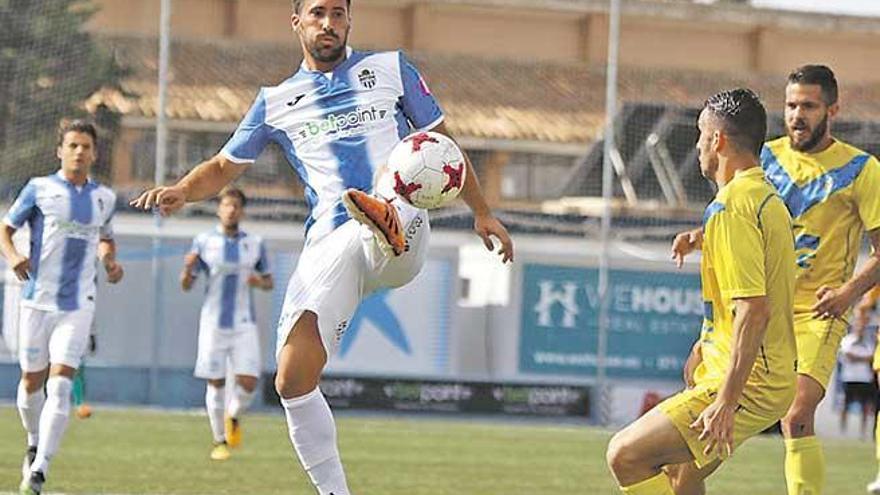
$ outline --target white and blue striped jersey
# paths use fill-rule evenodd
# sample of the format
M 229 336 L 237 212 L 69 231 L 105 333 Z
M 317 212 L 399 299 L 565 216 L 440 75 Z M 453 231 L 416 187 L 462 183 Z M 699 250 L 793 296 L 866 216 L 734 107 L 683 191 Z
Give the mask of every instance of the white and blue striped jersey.
M 349 219 L 341 201 L 342 193 L 349 188 L 372 192 L 375 169 L 384 165 L 395 144 L 414 130 L 432 129 L 442 121 L 443 113 L 418 71 L 401 52 L 362 52 L 349 49 L 347 58 L 330 73 L 309 70 L 304 64 L 295 75 L 276 86 L 261 88 L 251 108 L 220 153 L 235 163 L 252 163 L 270 141 L 277 143 L 303 183 L 310 214 L 306 222 L 308 241 L 314 241 L 332 231 Z
M 201 309 L 201 323 L 216 328 L 232 330 L 241 324 L 252 324 L 256 322 L 252 289 L 246 282 L 251 274 L 268 274 L 269 270 L 266 249 L 262 238 L 239 231 L 233 238 L 224 234 L 222 227 L 219 226 L 214 230 L 200 234 L 195 238 L 190 253 L 198 256 L 197 271 L 207 273 L 206 298 Z
M 30 278 L 23 289 L 22 305 L 49 311 L 69 311 L 94 308 L 96 291 L 96 259 L 99 240 L 110 240 L 113 236 L 111 221 L 115 210 L 116 194 L 108 188 L 89 179 L 83 186 L 77 186 L 66 180 L 60 169 L 56 174 L 31 179 L 25 186 L 4 218 L 4 223 L 17 229 L 28 223 L 30 230 Z

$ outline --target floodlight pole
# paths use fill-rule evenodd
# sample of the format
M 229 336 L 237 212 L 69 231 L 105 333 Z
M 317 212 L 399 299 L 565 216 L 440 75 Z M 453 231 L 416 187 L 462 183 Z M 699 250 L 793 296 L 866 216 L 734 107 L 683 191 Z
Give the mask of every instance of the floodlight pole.
M 171 0 L 161 0 L 159 50 L 158 85 L 158 103 L 156 127 L 155 170 L 154 182 L 157 186 L 164 183 L 166 173 L 167 139 L 168 134 L 166 112 L 171 27 L 170 23 L 171 11 Z M 164 330 L 164 306 L 161 300 L 163 291 L 163 279 L 162 238 L 163 222 L 158 210 L 154 210 L 155 231 L 152 246 L 153 313 L 153 325 L 148 395 L 148 403 L 157 404 L 159 400 L 159 382 L 161 337 Z
M 611 157 L 612 153 L 615 148 L 615 118 L 617 111 L 617 76 L 620 30 L 620 0 L 609 0 L 609 26 L 606 74 L 606 112 L 603 147 L 603 164 L 602 185 L 603 211 L 601 220 L 598 289 L 600 301 L 598 329 L 596 381 L 599 401 L 598 407 L 600 424 L 607 425 L 610 421 L 610 391 L 607 378 L 607 362 L 610 303 L 610 235 L 612 211 L 611 203 L 613 196 L 613 178 L 614 174 Z

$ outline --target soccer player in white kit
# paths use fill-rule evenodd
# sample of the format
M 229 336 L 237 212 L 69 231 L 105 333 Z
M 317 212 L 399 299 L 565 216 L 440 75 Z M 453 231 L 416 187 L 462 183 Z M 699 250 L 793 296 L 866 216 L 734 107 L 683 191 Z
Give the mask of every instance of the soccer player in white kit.
M 96 290 L 96 257 L 101 261 L 110 283 L 117 283 L 123 276 L 123 269 L 116 261 L 111 220 L 114 212 L 116 196 L 112 191 L 88 178 L 90 170 L 96 158 L 97 133 L 94 126 L 79 119 L 65 123 L 60 127 L 57 153 L 62 169 L 49 176 L 32 178 L 23 189 L 3 220 L 4 226 L 0 232 L 0 250 L 20 280 L 25 281 L 20 308 L 18 355 L 22 373 L 16 400 L 23 425 L 27 433 L 28 449 L 23 468 L 20 494 L 35 495 L 41 492 L 52 456 L 56 453 L 70 414 L 72 379 L 89 344 L 90 328 L 94 317 Z M 30 228 L 30 252 L 26 255 L 19 252 L 12 243 L 12 235 L 27 222 Z
M 291 24 L 300 41 L 305 60 L 294 75 L 276 86 L 262 88 L 247 115 L 220 153 L 197 167 L 175 185 L 148 190 L 131 204 L 146 209 L 157 207 L 164 216 L 173 213 L 186 203 L 209 198 L 240 175 L 270 141 L 278 144 L 305 186 L 305 197 L 312 210 L 306 224 L 306 243 L 290 282 L 278 326 L 276 389 L 282 399 L 292 444 L 306 472 L 321 495 L 349 495 L 348 488 L 336 444 L 336 431 L 331 412 L 318 387 L 321 372 L 336 349 L 357 306 L 365 295 L 379 288 L 404 286 L 418 274 L 426 256 L 429 237 L 428 213 L 395 199 L 390 175 L 382 172 L 392 148 L 413 130 L 431 130 L 446 134 L 442 111 L 416 68 L 399 52 L 364 52 L 352 50 L 347 44 L 351 23 L 350 0 L 294 0 Z M 513 244 L 505 228 L 492 214 L 483 197 L 474 169 L 469 164 L 461 196 L 474 213 L 474 228 L 488 249 L 494 250 L 493 236 L 501 243 L 499 254 L 503 263 L 513 259 Z
M 200 315 L 198 353 L 194 376 L 207 380 L 205 402 L 214 443 L 210 457 L 215 460 L 226 460 L 231 456 L 228 448 L 240 445 L 242 435 L 240 417 L 253 400 L 261 368 L 259 338 L 252 292 L 252 287 L 270 291 L 274 286 L 268 263 L 264 241 L 258 236 L 248 234 L 239 228 L 247 198 L 240 189 L 229 187 L 220 192 L 217 215 L 221 223 L 214 229 L 198 235 L 186 257 L 180 280 L 183 291 L 190 291 L 199 272 L 205 272 L 207 279 L 206 295 Z M 235 381 L 227 408 L 225 397 L 225 379 L 227 375 L 227 361 L 231 366 Z

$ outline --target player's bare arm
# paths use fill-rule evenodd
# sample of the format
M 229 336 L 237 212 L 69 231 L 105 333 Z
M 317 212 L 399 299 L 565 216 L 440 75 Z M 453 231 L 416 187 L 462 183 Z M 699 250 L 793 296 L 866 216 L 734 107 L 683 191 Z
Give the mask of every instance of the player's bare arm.
M 0 251 L 8 264 L 13 270 L 18 280 L 25 281 L 29 279 L 28 273 L 30 269 L 29 259 L 18 252 L 13 243 L 12 238 L 17 229 L 8 225 L 4 225 L 4 228 L 0 232 Z
M 853 277 L 849 281 L 839 288 L 832 288 L 828 286 L 822 286 L 816 291 L 817 302 L 812 308 L 816 316 L 822 318 L 839 318 L 844 316 L 856 302 L 873 287 L 880 282 L 880 229 L 875 229 L 867 233 L 873 249 L 868 259 Z
M 874 298 L 873 291 L 869 291 L 859 300 L 854 309 L 854 321 L 866 321 L 868 320 L 876 305 L 876 301 Z
M 504 226 L 492 213 L 483 195 L 477 176 L 469 159 L 465 153 L 465 158 L 467 171 L 464 185 L 461 192 L 461 197 L 472 211 L 474 216 L 474 229 L 476 233 L 483 241 L 488 250 L 494 251 L 495 247 L 492 237 L 496 237 L 501 245 L 499 252 L 502 257 L 502 263 L 512 262 L 514 258 L 514 248 L 512 239 Z M 431 130 L 440 133 L 454 139 L 446 128 L 445 123 L 441 123 Z
M 274 282 L 271 274 L 255 274 L 257 273 L 249 275 L 247 282 L 249 286 L 260 289 L 266 291 L 272 290 L 274 287 Z
M 843 353 L 847 359 L 852 362 L 859 363 L 857 362 L 873 363 L 873 356 L 864 356 L 856 353 L 848 352 Z
M 695 229 L 678 234 L 673 240 L 671 252 L 671 257 L 675 261 L 678 268 L 682 267 L 686 256 L 694 251 L 702 249 L 703 231 L 702 226 Z
M 97 251 L 98 258 L 101 262 L 107 275 L 107 281 L 112 284 L 118 283 L 124 277 L 124 271 L 121 265 L 116 259 L 116 244 L 114 240 L 110 239 L 101 239 L 98 244 Z
M 181 287 L 183 291 L 189 291 L 192 287 L 196 278 L 194 273 L 198 260 L 198 255 L 194 253 L 188 253 L 184 259 L 184 265 L 180 277 Z
M 705 409 L 691 426 L 693 430 L 701 431 L 700 440 L 708 440 L 705 452 L 708 456 L 716 448 L 721 458 L 732 455 L 733 441 L 734 415 L 748 378 L 755 364 L 770 318 L 769 300 L 766 296 L 748 298 L 735 299 L 735 307 L 734 332 L 731 353 L 731 361 L 715 401 Z
M 694 345 L 685 363 L 683 371 L 683 378 L 688 389 L 695 387 L 694 374 L 696 369 L 702 361 L 701 342 L 698 340 Z
M 201 201 L 215 196 L 227 185 L 236 179 L 247 169 L 247 165 L 236 163 L 219 154 L 199 164 L 177 183 L 171 186 L 160 186 L 147 190 L 129 204 L 134 207 L 147 210 L 157 207 L 162 216 L 168 216 L 182 208 L 186 203 Z

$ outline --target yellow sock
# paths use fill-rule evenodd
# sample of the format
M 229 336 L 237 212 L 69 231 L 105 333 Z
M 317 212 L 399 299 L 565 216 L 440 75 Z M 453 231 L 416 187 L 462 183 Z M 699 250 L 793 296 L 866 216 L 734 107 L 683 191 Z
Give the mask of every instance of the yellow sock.
M 627 487 L 621 487 L 622 493 L 629 495 L 675 495 L 668 477 L 665 473 L 661 472 L 656 476 Z
M 815 436 L 801 438 L 785 439 L 786 456 L 785 461 L 785 472 L 788 495 L 820 495 L 824 489 L 825 471 L 824 455 L 821 444 Z

